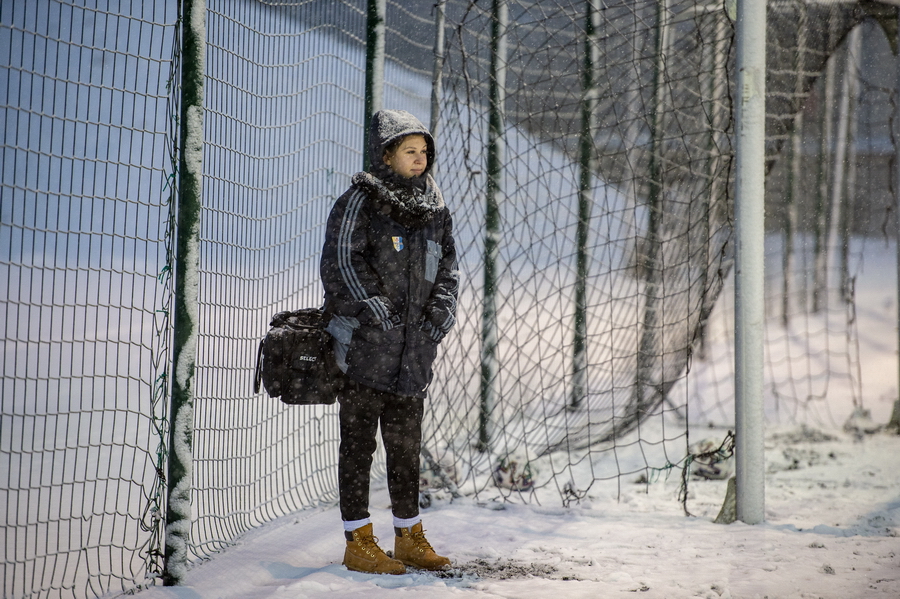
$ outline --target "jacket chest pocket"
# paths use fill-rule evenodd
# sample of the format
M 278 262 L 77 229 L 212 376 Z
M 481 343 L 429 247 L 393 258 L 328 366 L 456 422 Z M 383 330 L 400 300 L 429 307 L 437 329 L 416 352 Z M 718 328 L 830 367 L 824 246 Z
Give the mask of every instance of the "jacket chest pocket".
M 425 278 L 429 283 L 434 283 L 436 278 L 440 261 L 442 254 L 442 249 L 441 245 L 429 239 L 427 241 L 425 267 Z

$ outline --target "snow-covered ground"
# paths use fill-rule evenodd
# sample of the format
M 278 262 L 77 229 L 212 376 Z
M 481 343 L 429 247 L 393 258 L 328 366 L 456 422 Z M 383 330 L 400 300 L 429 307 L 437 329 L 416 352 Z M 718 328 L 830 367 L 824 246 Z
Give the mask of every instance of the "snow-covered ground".
M 592 489 L 580 504 L 534 506 L 444 499 L 423 512 L 425 528 L 436 549 L 453 558 L 455 569 L 442 575 L 415 572 L 400 576 L 374 576 L 347 571 L 341 564 L 344 543 L 337 508 L 326 508 L 289 515 L 246 534 L 233 546 L 190 570 L 183 587 L 155 587 L 139 593 L 140 599 L 231 599 L 381 597 L 544 599 L 567 598 L 851 599 L 900 597 L 900 436 L 883 432 L 846 432 L 838 426 L 769 423 L 766 442 L 766 522 L 758 525 L 714 523 L 725 498 L 726 480 L 690 480 L 686 517 L 678 500 L 681 479 L 677 471 L 653 474 L 647 483 L 635 476 Z M 893 246 L 870 254 L 857 279 L 857 320 L 864 406 L 872 411 L 871 425 L 885 424 L 897 391 L 896 275 Z M 373 494 L 373 519 L 384 548 L 392 548 L 392 531 L 386 491 L 382 488 Z M 844 387 L 832 384 L 824 401 L 841 424 L 854 406 Z M 691 430 L 691 440 L 723 439 L 726 428 Z
M 441 576 L 419 572 L 398 576 L 367 575 L 348 571 L 340 564 L 344 547 L 337 510 L 325 509 L 283 518 L 245 536 L 238 545 L 191 570 L 183 587 L 154 588 L 138 594 L 141 599 L 221 599 L 382 597 L 485 598 L 708 598 L 831 599 L 900 598 L 900 436 L 878 433 L 857 438 L 842 432 L 814 433 L 811 428 L 770 431 L 767 439 L 766 523 L 758 525 L 713 523 L 725 497 L 725 481 L 691 481 L 688 507 L 694 516 L 686 518 L 677 499 L 679 477 L 623 487 L 620 501 L 603 496 L 567 509 L 556 507 L 477 505 L 465 500 L 427 510 L 423 515 L 429 538 L 438 550 L 452 557 L 456 570 Z M 391 547 L 391 525 L 387 498 L 383 490 L 373 498 L 375 530 Z

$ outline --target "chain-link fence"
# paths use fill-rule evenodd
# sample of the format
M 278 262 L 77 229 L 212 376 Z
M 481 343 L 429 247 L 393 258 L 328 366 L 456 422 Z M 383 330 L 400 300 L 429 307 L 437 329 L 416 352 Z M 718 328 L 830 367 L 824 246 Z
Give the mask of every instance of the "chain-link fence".
M 181 148 L 181 75 L 202 66 L 204 145 L 198 236 L 197 322 L 188 477 L 191 501 L 188 559 L 207 557 L 249 530 L 276 517 L 336 501 L 337 407 L 289 407 L 251 391 L 256 347 L 273 313 L 321 303 L 318 263 L 328 210 L 363 164 L 369 3 L 360 0 L 277 2 L 230 0 L 205 7 L 205 63 L 185 65 L 179 4 L 162 0 L 131 6 L 43 0 L 0 3 L 0 79 L 5 80 L 3 170 L 0 200 L 0 276 L 5 280 L 0 462 L 4 597 L 87 597 L 155 585 L 162 571 L 170 457 L 173 322 Z M 437 462 L 461 493 L 487 500 L 570 504 L 626 477 L 683 465 L 691 422 L 732 423 L 728 309 L 732 245 L 733 25 L 727 3 L 566 1 L 500 2 L 414 0 L 386 4 L 383 105 L 411 111 L 434 128 L 438 142 L 437 178 L 453 214 L 463 284 L 457 326 L 444 342 L 427 406 L 424 466 Z M 890 167 L 895 151 L 889 132 L 894 71 L 887 39 L 896 35 L 896 10 L 881 3 L 800 2 L 769 2 L 768 113 L 769 314 L 787 332 L 769 336 L 767 398 L 791 419 L 825 421 L 814 400 L 838 386 L 854 407 L 862 402 L 854 335 L 852 279 L 861 254 L 851 237 L 893 235 Z M 790 380 L 775 380 L 783 360 L 792 361 Z

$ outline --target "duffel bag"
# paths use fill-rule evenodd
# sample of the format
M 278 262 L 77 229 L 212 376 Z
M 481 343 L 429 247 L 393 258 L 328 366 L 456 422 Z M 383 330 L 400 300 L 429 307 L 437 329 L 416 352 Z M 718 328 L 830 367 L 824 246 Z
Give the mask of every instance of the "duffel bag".
M 291 405 L 334 404 L 336 397 L 339 373 L 334 360 L 331 337 L 324 329 L 325 325 L 322 310 L 317 307 L 292 311 L 279 312 L 272 317 L 269 330 L 259 344 L 254 382 L 254 393 L 259 393 L 261 383 L 269 396 Z

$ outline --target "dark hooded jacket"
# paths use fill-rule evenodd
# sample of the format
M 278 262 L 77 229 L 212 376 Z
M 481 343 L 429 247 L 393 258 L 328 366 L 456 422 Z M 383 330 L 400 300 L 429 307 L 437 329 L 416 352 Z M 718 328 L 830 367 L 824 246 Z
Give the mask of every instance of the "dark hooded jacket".
M 432 368 L 439 342 L 455 323 L 459 276 L 450 213 L 431 175 L 435 155 L 433 138 L 419 120 L 406 111 L 382 110 L 373 116 L 369 139 L 370 171 L 354 174 L 351 187 L 336 201 L 328 219 L 320 269 L 325 292 L 325 308 L 329 332 L 334 338 L 337 363 L 349 378 L 369 387 L 401 395 L 424 398 L 433 375 Z M 427 143 L 427 167 L 422 175 L 407 179 L 396 174 L 383 161 L 384 148 L 410 134 L 423 134 Z

